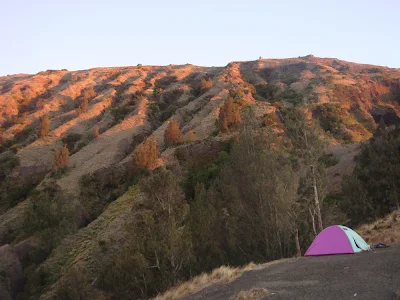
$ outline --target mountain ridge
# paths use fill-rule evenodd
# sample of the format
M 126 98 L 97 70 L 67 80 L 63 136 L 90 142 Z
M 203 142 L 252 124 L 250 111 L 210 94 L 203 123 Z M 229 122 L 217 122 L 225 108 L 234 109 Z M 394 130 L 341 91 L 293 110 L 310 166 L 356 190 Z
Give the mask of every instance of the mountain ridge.
M 135 168 L 133 161 L 135 152 L 146 138 L 155 139 L 162 155 L 152 167 L 164 166 L 173 169 L 181 176 L 185 173 L 185 155 L 202 156 L 215 156 L 238 131 L 234 126 L 225 132 L 220 127 L 221 109 L 231 98 L 235 109 L 242 110 L 249 106 L 254 108 L 256 122 L 261 128 L 281 132 L 285 131 L 283 115 L 286 110 L 300 108 L 309 120 L 319 123 L 321 136 L 328 142 L 330 150 L 340 162 L 327 171 L 333 183 L 332 192 L 339 193 L 342 176 L 352 172 L 355 156 L 359 151 L 358 144 L 369 139 L 381 121 L 389 125 L 400 124 L 400 69 L 353 63 L 330 58 L 307 57 L 279 59 L 261 59 L 253 61 L 232 62 L 223 67 L 202 67 L 189 64 L 161 66 L 109 67 L 75 71 L 49 70 L 30 75 L 0 76 L 0 162 L 2 171 L 0 177 L 0 246 L 9 244 L 17 249 L 26 248 L 41 249 L 25 230 L 26 215 L 35 199 L 67 199 L 65 211 L 76 206 L 77 231 L 59 244 L 47 257 L 33 260 L 51 273 L 57 274 L 45 288 L 52 293 L 59 284 L 59 277 L 70 272 L 69 267 L 78 262 L 89 268 L 100 268 L 80 260 L 81 254 L 89 260 L 81 251 L 103 252 L 102 239 L 109 239 L 124 226 L 128 213 L 118 209 L 119 205 L 125 209 L 141 198 L 135 189 L 127 190 L 125 186 L 131 170 Z M 172 120 L 178 122 L 183 138 L 183 143 L 171 146 L 165 143 L 165 132 Z M 55 153 L 65 145 L 70 154 L 65 173 L 58 174 L 53 169 Z M 48 131 L 42 136 L 39 129 L 48 118 Z M 87 232 L 95 234 L 82 245 L 81 235 L 86 236 Z M 40 267 L 32 273 L 40 277 Z

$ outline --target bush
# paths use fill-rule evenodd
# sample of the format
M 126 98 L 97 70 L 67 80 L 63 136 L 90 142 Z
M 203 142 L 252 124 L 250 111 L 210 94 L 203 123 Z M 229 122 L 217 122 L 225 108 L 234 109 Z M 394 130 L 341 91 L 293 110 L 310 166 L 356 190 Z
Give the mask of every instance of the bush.
M 196 82 L 192 83 L 192 89 L 191 91 L 194 96 L 197 97 L 203 94 L 213 86 L 213 81 L 211 77 L 205 77 L 200 80 L 200 82 L 198 81 L 194 81 Z
M 221 132 L 225 132 L 229 130 L 232 126 L 241 122 L 240 110 L 238 105 L 234 102 L 232 97 L 229 97 L 228 99 L 221 108 L 219 114 L 218 124 Z
M 97 95 L 93 87 L 88 87 L 83 90 L 81 95 L 82 99 L 85 99 L 89 101 L 90 100 L 96 97 Z
M 50 126 L 50 121 L 49 114 L 47 113 L 40 117 L 39 122 L 38 129 L 38 133 L 39 137 L 44 137 L 48 135 L 49 134 Z
M 279 91 L 279 87 L 278 87 L 274 85 L 260 84 L 255 86 L 256 94 L 259 97 L 255 97 L 257 101 L 258 100 L 266 100 L 270 102 L 275 102 L 276 100 L 275 98 L 277 94 Z
M 325 103 L 318 106 L 315 111 L 315 114 L 318 118 L 320 122 L 321 127 L 326 131 L 331 132 L 334 136 L 338 136 L 342 133 L 343 125 L 343 117 L 346 113 L 346 111 L 338 105 L 336 105 L 329 103 Z
M 57 170 L 61 169 L 65 169 L 67 167 L 69 160 L 69 151 L 66 144 L 65 143 L 63 147 L 56 150 L 55 155 L 53 162 L 53 170 L 57 171 Z
M 88 108 L 88 100 L 87 98 L 83 98 L 80 102 L 80 103 L 77 109 L 77 114 L 80 115 L 86 112 Z
M 191 130 L 190 130 L 187 135 L 186 140 L 186 142 L 190 142 L 189 143 L 197 140 L 198 139 L 194 132 Z
M 93 129 L 93 137 L 96 138 L 99 136 L 99 127 L 100 126 L 96 125 L 95 126 Z
M 328 168 L 335 165 L 339 163 L 339 159 L 331 153 L 327 154 L 325 154 L 320 158 L 320 162 L 324 164 L 326 168 Z
M 74 205 L 53 185 L 46 185 L 42 191 L 33 196 L 29 202 L 25 216 L 23 226 L 24 232 L 29 235 L 38 234 L 42 239 L 43 244 L 46 248 L 47 254 L 67 235 L 76 231 L 77 227 L 76 218 L 76 213 Z
M 164 136 L 165 143 L 166 147 L 168 147 L 179 144 L 183 142 L 183 139 L 182 134 L 180 130 L 178 121 L 176 120 L 171 120 L 168 125 L 168 126 L 165 131 Z
M 74 153 L 75 146 L 77 142 L 81 140 L 82 136 L 81 134 L 71 133 L 66 136 L 62 138 L 62 142 L 66 145 L 70 153 Z
M 170 85 L 178 81 L 176 76 L 166 76 L 160 79 L 157 79 L 155 82 L 155 87 L 156 89 L 160 88 L 164 89 L 168 87 Z
M 131 113 L 134 108 L 134 107 L 128 105 L 125 105 L 111 109 L 111 113 L 114 119 L 113 126 L 120 123 L 129 113 Z
M 141 171 L 147 170 L 151 170 L 155 165 L 160 155 L 159 147 L 156 139 L 154 137 L 152 138 L 146 138 L 143 144 L 139 145 L 134 153 L 134 166 L 138 168 Z

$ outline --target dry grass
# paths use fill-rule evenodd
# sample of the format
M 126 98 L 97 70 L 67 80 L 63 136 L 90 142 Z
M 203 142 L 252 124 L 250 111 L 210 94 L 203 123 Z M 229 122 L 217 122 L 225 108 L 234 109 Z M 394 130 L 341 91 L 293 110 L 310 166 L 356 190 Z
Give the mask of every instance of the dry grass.
M 261 299 L 265 296 L 269 295 L 270 293 L 270 291 L 264 288 L 252 288 L 249 290 L 241 291 L 230 298 L 230 300 L 257 300 Z
M 214 270 L 210 273 L 204 273 L 191 279 L 191 280 L 183 283 L 154 298 L 154 300 L 169 300 L 180 299 L 185 296 L 192 294 L 201 290 L 211 285 L 215 284 L 226 283 L 231 281 L 241 276 L 245 272 L 254 269 L 256 265 L 251 263 L 246 266 L 242 268 L 234 268 L 226 266 L 222 266 Z
M 365 240 L 370 244 L 375 244 L 379 243 L 390 244 L 400 242 L 400 211 L 398 210 L 381 219 L 378 220 L 371 224 L 366 224 L 359 227 L 358 231 Z

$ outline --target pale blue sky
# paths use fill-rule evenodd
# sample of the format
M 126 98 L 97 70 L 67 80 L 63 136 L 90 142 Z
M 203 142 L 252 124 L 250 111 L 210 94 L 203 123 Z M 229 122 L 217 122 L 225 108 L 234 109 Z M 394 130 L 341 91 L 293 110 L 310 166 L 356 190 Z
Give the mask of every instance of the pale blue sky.
M 223 1 L 213 0 L 187 1 L 139 1 L 117 0 L 110 1 L 92 0 L 0 0 L 0 75 L 19 73 L 35 73 L 41 70 L 66 68 L 72 70 L 104 66 L 120 66 L 142 64 L 160 65 L 189 63 L 210 66 L 223 66 L 234 60 L 254 60 L 261 56 L 265 58 L 295 57 L 310 54 L 322 57 L 334 57 L 345 60 L 400 68 L 399 14 L 400 0 L 351 0 L 331 1 L 327 0 Z

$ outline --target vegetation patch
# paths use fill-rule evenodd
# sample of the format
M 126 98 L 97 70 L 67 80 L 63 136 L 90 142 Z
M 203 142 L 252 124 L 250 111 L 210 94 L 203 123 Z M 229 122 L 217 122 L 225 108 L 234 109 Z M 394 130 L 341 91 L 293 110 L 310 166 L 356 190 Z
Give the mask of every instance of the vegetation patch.
M 206 288 L 211 285 L 216 284 L 228 283 L 241 276 L 244 272 L 252 270 L 255 266 L 255 264 L 251 263 L 246 266 L 242 268 L 235 268 L 227 266 L 222 266 L 216 269 L 209 273 L 204 273 L 193 278 L 190 281 L 180 284 L 164 293 L 153 298 L 155 300 L 161 300 L 165 299 L 174 300 L 180 299 L 200 291 Z
M 241 291 L 230 298 L 230 300 L 256 300 L 263 299 L 263 298 L 271 293 L 270 291 L 264 288 L 251 288 L 251 289 L 243 291 Z

